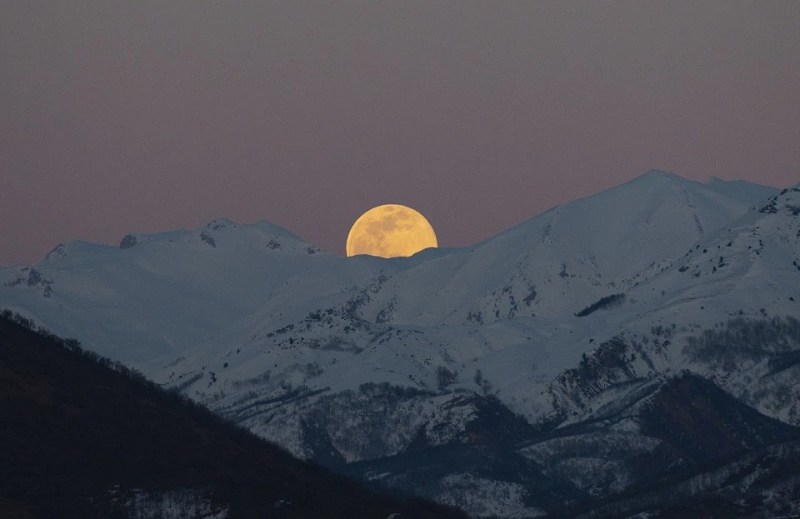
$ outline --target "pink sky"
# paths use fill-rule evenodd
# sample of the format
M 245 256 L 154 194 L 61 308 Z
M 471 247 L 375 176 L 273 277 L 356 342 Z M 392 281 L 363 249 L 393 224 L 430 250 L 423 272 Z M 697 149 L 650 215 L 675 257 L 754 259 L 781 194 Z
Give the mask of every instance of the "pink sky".
M 203 2 L 170 0 L 121 2 L 75 0 L 67 2 L 0 1 L 0 265 L 39 261 L 56 244 L 74 238 L 116 245 L 126 233 L 195 228 L 218 216 L 245 223 L 265 219 L 289 229 L 314 244 L 341 254 L 350 225 L 368 208 L 387 202 L 414 206 L 430 220 L 443 247 L 472 244 L 559 204 L 602 190 L 657 168 L 702 181 L 714 176 L 786 187 L 800 180 L 800 2 L 673 1 L 597 2 Z

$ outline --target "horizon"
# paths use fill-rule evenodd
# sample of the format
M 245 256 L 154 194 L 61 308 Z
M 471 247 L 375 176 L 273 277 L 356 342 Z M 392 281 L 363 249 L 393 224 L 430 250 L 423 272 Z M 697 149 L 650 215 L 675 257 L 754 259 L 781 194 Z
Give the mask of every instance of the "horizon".
M 197 227 L 221 214 L 238 221 L 268 220 L 340 255 L 350 226 L 366 209 L 391 202 L 413 207 L 431 221 L 443 247 L 467 246 L 559 205 L 623 183 L 652 168 L 671 171 L 691 180 L 741 179 L 773 186 L 794 185 L 800 178 L 800 99 L 795 88 L 800 82 L 800 2 L 709 1 L 497 4 L 445 1 L 432 4 L 217 3 L 171 2 L 117 4 L 88 0 L 42 8 L 30 2 L 5 2 L 0 9 L 0 53 L 5 73 L 0 88 L 0 171 L 6 183 L 0 193 L 1 265 L 35 261 L 65 238 L 112 244 L 127 232 Z
M 290 228 L 279 225 L 267 219 L 259 219 L 252 221 L 238 221 L 223 215 L 215 217 L 193 228 L 182 228 L 162 229 L 146 232 L 130 230 L 113 242 L 102 243 L 78 238 L 66 238 L 50 247 L 42 256 L 34 261 L 27 263 L 20 262 L 8 264 L 0 264 L 0 268 L 7 268 L 22 265 L 32 265 L 45 260 L 46 255 L 60 245 L 73 241 L 114 248 L 118 248 L 120 241 L 129 235 L 139 235 L 154 236 L 176 232 L 190 232 L 200 229 L 218 221 L 223 221 L 242 226 L 254 226 L 260 224 L 265 224 L 275 227 L 292 234 L 309 245 L 315 246 L 327 253 L 340 257 L 347 258 L 346 254 L 339 251 L 329 250 L 307 239 Z M 773 186 L 742 179 L 727 180 L 712 176 L 705 181 L 690 179 L 669 171 L 654 169 L 650 169 L 640 175 L 589 194 L 557 204 L 518 222 L 514 223 L 492 235 L 485 237 L 474 242 L 461 245 L 444 246 L 440 245 L 432 248 L 443 249 L 458 249 L 467 248 L 481 243 L 549 212 L 557 207 L 595 196 L 612 189 L 620 187 L 652 174 L 656 174 L 676 177 L 682 180 L 703 185 L 708 185 L 715 180 L 730 183 L 743 182 L 753 185 L 778 190 L 795 187 L 797 184 L 786 186 Z

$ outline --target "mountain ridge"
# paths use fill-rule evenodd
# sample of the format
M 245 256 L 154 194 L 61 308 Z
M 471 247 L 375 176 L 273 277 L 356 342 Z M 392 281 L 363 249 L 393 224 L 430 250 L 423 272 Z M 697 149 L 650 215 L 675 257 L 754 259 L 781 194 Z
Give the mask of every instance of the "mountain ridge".
M 132 517 L 201 517 L 209 519 L 268 517 L 385 517 L 396 514 L 431 517 L 464 517 L 456 511 L 374 495 L 326 471 L 294 459 L 284 451 L 257 438 L 184 399 L 143 382 L 143 377 L 81 348 L 77 341 L 62 339 L 32 327 L 31 323 L 5 312 L 0 317 L 0 406 L 5 420 L 0 436 L 4 447 L 0 454 L 3 469 L 0 479 L 0 512 L 45 518 Z
M 799 364 L 792 361 L 800 346 L 791 317 L 800 298 L 797 270 L 800 259 L 800 192 L 712 180 L 704 184 L 654 170 L 618 187 L 553 209 L 471 247 L 427 251 L 409 258 L 340 257 L 311 250 L 303 240 L 227 221 L 159 240 L 142 237 L 139 245 L 104 252 L 97 258 L 64 256 L 57 263 L 0 269 L 0 305 L 138 368 L 159 383 L 179 391 L 296 454 L 331 465 L 376 464 L 419 448 L 422 454 L 463 448 L 475 461 L 488 454 L 482 439 L 492 438 L 499 459 L 542 464 L 554 480 L 570 482 L 593 499 L 626 490 L 643 476 L 626 465 L 618 450 L 602 447 L 611 459 L 584 457 L 556 446 L 553 457 L 539 450 L 527 461 L 519 461 L 519 431 L 566 434 L 617 413 L 635 413 L 655 388 L 688 372 L 709 381 L 759 413 L 793 426 L 800 425 L 800 395 L 790 386 Z M 442 502 L 482 495 L 467 507 L 474 516 L 522 517 L 546 513 L 520 475 L 504 479 L 477 471 L 460 473 L 455 465 L 430 482 Z M 642 456 L 665 441 L 630 418 L 602 426 L 594 436 L 582 433 L 567 442 L 591 450 L 602 444 L 600 437 L 629 442 Z M 714 353 L 725 340 L 733 347 L 742 368 L 732 369 Z M 594 474 L 599 482 L 624 469 L 629 476 L 595 487 L 580 474 Z M 761 350 L 737 345 L 741 336 L 765 341 Z M 121 338 L 114 350 L 102 350 L 111 335 Z M 394 480 L 411 486 L 412 481 L 398 474 Z

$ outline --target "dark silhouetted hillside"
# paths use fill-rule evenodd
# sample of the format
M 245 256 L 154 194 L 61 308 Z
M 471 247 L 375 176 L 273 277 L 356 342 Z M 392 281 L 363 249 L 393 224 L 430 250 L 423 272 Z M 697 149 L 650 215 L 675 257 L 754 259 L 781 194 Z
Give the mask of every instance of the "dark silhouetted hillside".
M 127 517 L 134 513 L 160 518 L 159 509 L 187 510 L 196 517 L 265 518 L 335 517 L 384 519 L 397 512 L 401 517 L 430 518 L 462 517 L 459 513 L 422 502 L 401 502 L 396 498 L 374 495 L 341 477 L 295 459 L 291 455 L 222 420 L 203 409 L 144 380 L 142 376 L 81 349 L 79 345 L 33 329 L 31 323 L 5 312 L 0 321 L 0 517 L 64 518 Z

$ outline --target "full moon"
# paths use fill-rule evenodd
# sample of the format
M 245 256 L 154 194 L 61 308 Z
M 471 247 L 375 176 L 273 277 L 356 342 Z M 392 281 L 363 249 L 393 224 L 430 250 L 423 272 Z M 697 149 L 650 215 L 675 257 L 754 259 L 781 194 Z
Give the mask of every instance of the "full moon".
M 426 248 L 438 246 L 437 237 L 432 227 L 425 217 L 414 209 L 398 204 L 388 204 L 372 208 L 359 217 L 353 225 L 348 235 L 346 246 L 347 257 L 362 254 L 387 258 L 398 257 L 408 257 Z

